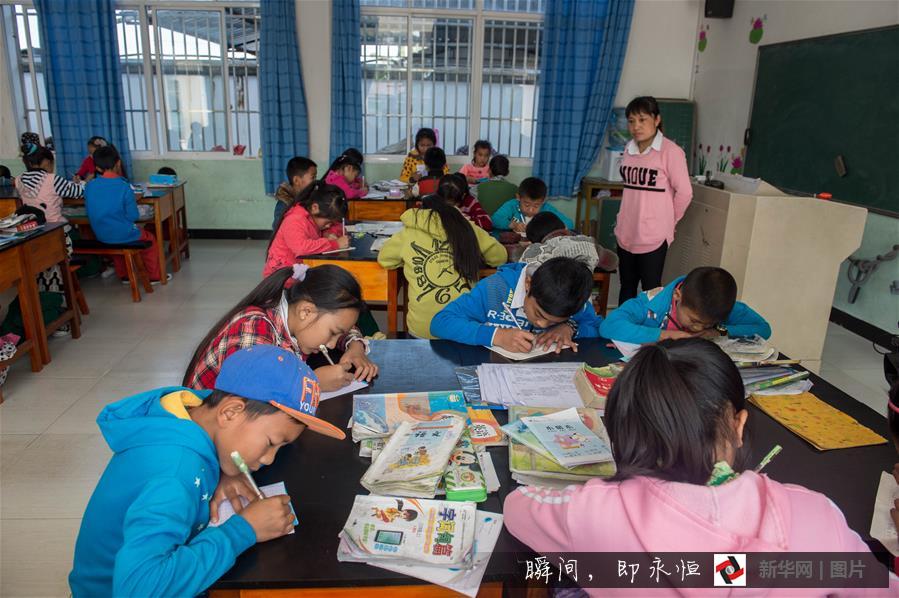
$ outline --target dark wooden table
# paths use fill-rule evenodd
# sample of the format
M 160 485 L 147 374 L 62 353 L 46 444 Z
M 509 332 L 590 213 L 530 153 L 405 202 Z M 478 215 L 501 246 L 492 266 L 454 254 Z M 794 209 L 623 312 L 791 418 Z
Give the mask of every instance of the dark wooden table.
M 289 491 L 300 522 L 295 534 L 257 545 L 239 557 L 234 567 L 216 583 L 214 590 L 344 588 L 357 592 L 364 586 L 416 586 L 420 596 L 422 581 L 363 564 L 337 562 L 338 536 L 357 494 L 369 494 L 358 483 L 371 461 L 358 456 L 358 448 L 349 437 L 342 442 L 311 433 L 304 433 L 297 442 L 281 449 L 274 463 L 256 474 L 260 485 L 284 480 Z M 775 480 L 799 484 L 826 494 L 843 511 L 850 526 L 874 546 L 880 546 L 867 535 L 880 472 L 891 469 L 897 457 L 891 444 L 859 448 L 819 452 L 751 405 L 748 432 L 751 453 L 749 463 L 754 466 L 774 444 L 780 444 L 784 451 L 766 467 L 766 473 Z M 508 361 L 485 348 L 461 345 L 450 341 L 392 340 L 372 342 L 371 358 L 380 366 L 380 375 L 365 393 L 453 390 L 459 388 L 454 366 Z M 812 374 L 815 395 L 888 438 L 886 419 Z M 495 588 L 504 581 L 522 582 L 514 554 L 529 551 L 503 530 L 484 578 L 484 588 L 492 581 Z M 594 366 L 616 361 L 620 355 L 600 338 L 581 341 L 579 354 L 567 350 L 559 356 L 544 356 L 536 361 L 584 361 Z M 508 448 L 492 447 L 490 451 L 502 488 L 477 507 L 483 511 L 501 512 L 504 497 L 516 488 L 508 468 Z M 352 401 L 349 396 L 327 400 L 320 405 L 319 416 L 344 429 L 351 415 Z M 303 592 L 271 592 L 272 596 L 298 595 Z M 425 585 L 425 591 L 431 589 L 440 596 L 443 588 Z M 504 411 L 494 411 L 501 423 L 507 419 Z M 391 597 L 403 594 L 401 587 L 391 589 Z M 213 592 L 218 595 L 239 595 L 235 592 Z

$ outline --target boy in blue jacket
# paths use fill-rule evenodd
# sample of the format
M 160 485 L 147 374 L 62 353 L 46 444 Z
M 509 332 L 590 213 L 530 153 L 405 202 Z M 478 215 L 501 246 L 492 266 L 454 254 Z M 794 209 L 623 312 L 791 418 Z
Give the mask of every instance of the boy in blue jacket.
M 314 416 L 319 400 L 319 385 L 313 372 L 293 353 L 271 345 L 257 345 L 231 354 L 223 364 L 214 391 L 200 391 L 179 387 L 162 388 L 129 397 L 103 408 L 97 423 L 114 453 L 87 506 L 75 548 L 74 565 L 68 580 L 74 596 L 195 596 L 210 586 L 235 563 L 236 556 L 254 544 L 279 537 L 293 529 L 294 518 L 287 496 L 275 496 L 258 500 L 229 456 L 236 450 L 252 471 L 271 463 L 280 447 L 294 441 L 305 428 L 336 438 L 346 437 L 342 431 Z M 210 508 L 215 521 L 219 502 L 227 497 L 239 512 L 217 527 L 210 527 Z M 237 495 L 244 496 L 252 502 L 241 510 Z
M 543 347 L 556 343 L 557 354 L 566 345 L 577 351 L 574 338 L 598 337 L 598 327 L 601 320 L 588 301 L 592 287 L 592 269 L 581 260 L 570 257 L 550 257 L 548 252 L 542 256 L 546 261 L 507 264 L 500 267 L 497 273 L 478 282 L 470 292 L 462 295 L 450 303 L 433 318 L 430 329 L 432 336 L 472 345 L 497 346 L 512 352 L 529 352 L 535 345 Z
M 518 188 L 517 197 L 509 200 L 502 204 L 492 216 L 493 225 L 495 229 L 516 231 L 525 236 L 526 224 L 539 213 L 549 212 L 555 214 L 563 222 L 565 227 L 569 229 L 573 228 L 573 222 L 546 201 L 547 191 L 547 186 L 541 179 L 534 177 L 528 177 L 521 182 Z
M 123 170 L 119 153 L 113 145 L 96 148 L 94 155 L 94 165 L 99 174 L 86 185 L 84 192 L 86 212 L 92 229 L 96 237 L 100 242 L 108 244 L 127 244 L 141 242 L 149 242 L 149 246 L 141 251 L 140 255 L 151 282 L 160 282 L 160 267 L 158 255 L 157 240 L 153 234 L 138 226 L 136 222 L 140 217 L 134 192 L 129 182 L 122 176 Z M 115 270 L 120 279 L 127 280 L 127 272 L 123 257 L 114 255 Z
M 600 329 L 601 336 L 618 341 L 640 344 L 666 339 L 697 337 L 713 338 L 718 336 L 747 337 L 758 335 L 767 339 L 771 334 L 771 327 L 764 318 L 745 304 L 736 301 L 737 285 L 731 274 L 722 268 L 712 267 L 700 267 L 691 271 L 687 276 L 677 278 L 666 286 L 644 292 L 615 309 L 602 323 Z

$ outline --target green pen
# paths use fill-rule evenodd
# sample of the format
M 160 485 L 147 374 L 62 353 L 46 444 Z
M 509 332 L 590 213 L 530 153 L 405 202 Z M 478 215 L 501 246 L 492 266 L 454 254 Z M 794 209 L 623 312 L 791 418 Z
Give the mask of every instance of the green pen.
M 266 498 L 255 482 L 248 467 L 238 451 L 233 451 L 230 456 L 232 460 L 241 473 L 245 475 L 248 481 L 260 500 L 265 499 Z
M 746 386 L 746 388 L 749 392 L 753 392 L 787 384 L 805 379 L 809 377 L 809 371 L 803 371 L 797 373 L 770 380 L 768 380 L 752 384 Z
M 768 453 L 759 463 L 754 470 L 757 473 L 761 471 L 772 459 L 782 451 L 781 445 L 775 445 Z

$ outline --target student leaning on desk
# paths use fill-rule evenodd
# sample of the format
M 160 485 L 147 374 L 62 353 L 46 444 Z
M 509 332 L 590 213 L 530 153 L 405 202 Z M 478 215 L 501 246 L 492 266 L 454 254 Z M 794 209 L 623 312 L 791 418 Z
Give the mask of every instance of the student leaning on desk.
M 213 391 L 199 391 L 176 387 L 161 388 L 138 394 L 105 407 L 98 418 L 99 427 L 114 453 L 87 506 L 75 548 L 74 567 L 68 579 L 74 596 L 195 596 L 205 590 L 231 567 L 238 555 L 255 544 L 282 536 L 292 531 L 295 519 L 286 495 L 258 499 L 232 461 L 231 454 L 236 451 L 252 470 L 272 463 L 279 448 L 294 441 L 306 429 L 342 440 L 345 433 L 315 416 L 320 393 L 315 374 L 292 352 L 272 346 L 258 346 L 233 353 L 223 364 Z M 220 504 L 228 496 L 239 513 L 214 527 Z M 249 501 L 248 506 L 239 509 L 238 494 Z
M 480 281 L 468 294 L 464 294 L 449 304 L 433 318 L 430 329 L 432 336 L 473 345 L 496 346 L 515 352 L 529 352 L 535 343 L 542 347 L 556 344 L 558 353 L 565 345 L 577 349 L 574 339 L 598 336 L 601 319 L 588 301 L 593 283 L 592 273 L 598 259 L 593 243 L 571 243 L 561 238 L 550 243 L 531 246 L 523 255 L 522 262 L 501 266 L 495 274 Z
M 222 364 L 232 352 L 255 345 L 275 345 L 290 351 L 305 361 L 310 354 L 338 348 L 344 353 L 336 364 L 319 367 L 315 373 L 324 391 L 332 391 L 343 387 L 354 379 L 369 381 L 378 374 L 378 367 L 368 359 L 369 345 L 355 325 L 365 307 L 359 284 L 350 273 L 334 265 L 324 265 L 313 268 L 303 264 L 298 264 L 277 271 L 264 280 L 215 324 L 197 347 L 182 381 L 183 386 L 198 389 L 213 389 Z
M 638 344 L 655 342 L 659 340 L 685 338 L 695 336 L 710 338 L 725 335 L 733 337 L 750 337 L 756 334 L 767 339 L 771 334 L 771 327 L 764 318 L 742 302 L 736 301 L 737 285 L 731 274 L 722 268 L 712 267 L 700 267 L 693 270 L 686 276 L 677 278 L 666 286 L 644 292 L 615 309 L 601 324 L 600 332 L 603 337 L 619 341 Z

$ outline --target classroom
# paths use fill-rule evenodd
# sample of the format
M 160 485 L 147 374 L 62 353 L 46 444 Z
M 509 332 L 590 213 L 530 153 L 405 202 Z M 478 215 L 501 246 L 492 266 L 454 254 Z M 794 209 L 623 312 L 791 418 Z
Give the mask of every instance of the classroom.
M 212 598 L 662 596 L 898 596 L 899 588 L 899 182 L 899 0 L 0 0 L 0 402 L 0 597 L 207 596 Z

